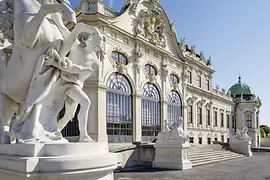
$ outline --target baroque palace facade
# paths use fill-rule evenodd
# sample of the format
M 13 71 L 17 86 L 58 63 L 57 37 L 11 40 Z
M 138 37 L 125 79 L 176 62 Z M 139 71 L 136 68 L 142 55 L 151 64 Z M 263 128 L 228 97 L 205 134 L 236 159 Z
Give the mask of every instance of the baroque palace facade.
M 186 45 L 185 39 L 178 41 L 173 27 L 158 0 L 125 0 L 122 10 L 117 12 L 104 4 L 102 0 L 82 0 L 80 6 L 75 9 L 78 21 L 92 26 L 96 26 L 104 36 L 104 53 L 97 54 L 100 58 L 100 68 L 85 83 L 84 90 L 91 99 L 91 104 L 88 130 L 91 137 L 98 141 L 106 141 L 110 143 L 137 142 L 152 142 L 160 131 L 165 128 L 165 122 L 172 123 L 181 117 L 184 119 L 183 127 L 191 142 L 197 144 L 211 144 L 215 141 L 227 142 L 237 129 L 248 127 L 253 146 L 258 146 L 260 141 L 259 130 L 259 111 L 261 102 L 247 85 L 241 82 L 241 78 L 228 92 L 217 87 L 212 88 L 212 80 L 214 71 L 211 67 L 211 57 L 205 58 L 203 52 L 197 53 L 195 47 Z M 78 123 L 75 117 L 63 131 L 65 136 L 78 136 Z M 72 24 L 66 25 L 72 30 Z

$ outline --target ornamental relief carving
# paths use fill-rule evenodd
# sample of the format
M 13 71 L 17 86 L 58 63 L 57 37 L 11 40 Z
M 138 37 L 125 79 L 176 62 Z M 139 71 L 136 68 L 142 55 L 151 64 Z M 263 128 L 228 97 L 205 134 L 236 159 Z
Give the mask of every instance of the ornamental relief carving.
M 158 45 L 162 47 L 166 47 L 166 39 L 164 31 L 165 29 L 165 25 L 162 18 L 162 9 L 158 7 L 160 5 L 156 4 L 159 2 L 152 1 L 152 5 L 149 9 L 145 10 L 141 10 L 137 19 L 137 23 L 134 29 L 135 36 L 141 35 L 147 39 L 149 40 L 149 42 L 155 45 Z
M 155 83 L 156 81 L 156 75 L 154 74 L 148 74 L 147 73 L 146 78 L 150 83 Z
M 143 55 L 143 54 L 140 49 L 139 45 L 136 45 L 133 55 L 134 57 L 134 68 L 138 74 L 139 73 L 140 73 L 141 66 L 140 64 L 141 58 Z
M 210 102 L 206 104 L 206 108 L 209 109 L 212 107 L 213 103 L 211 100 Z

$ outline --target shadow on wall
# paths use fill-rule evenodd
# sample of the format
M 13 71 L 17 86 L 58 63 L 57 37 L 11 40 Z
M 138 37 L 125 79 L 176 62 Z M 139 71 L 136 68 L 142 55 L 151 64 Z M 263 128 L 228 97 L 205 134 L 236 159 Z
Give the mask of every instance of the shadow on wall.
M 139 144 L 131 146 L 119 148 L 120 149 L 110 150 L 110 152 L 117 153 L 121 153 L 123 157 L 122 166 L 123 164 L 122 168 L 129 168 L 138 166 L 151 167 L 152 167 L 152 163 L 154 160 L 155 155 L 155 151 L 154 144 Z

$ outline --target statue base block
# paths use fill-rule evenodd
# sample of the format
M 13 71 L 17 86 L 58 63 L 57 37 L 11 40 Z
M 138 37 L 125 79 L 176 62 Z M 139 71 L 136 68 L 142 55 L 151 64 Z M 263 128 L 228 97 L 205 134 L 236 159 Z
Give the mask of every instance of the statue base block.
M 120 166 L 122 158 L 121 154 L 109 153 L 107 143 L 71 143 L 67 144 L 16 144 L 0 145 L 0 175 L 1 179 L 18 180 L 75 180 L 113 180 L 113 170 Z
M 184 143 L 181 141 L 176 141 L 172 142 L 168 141 L 170 142 L 164 142 L 156 143 L 155 146 L 155 159 L 153 163 L 153 167 L 169 169 L 173 169 L 182 170 L 190 169 L 192 168 L 192 164 L 188 157 L 190 145 L 189 143 Z
M 251 145 L 251 140 L 247 139 L 246 140 L 232 139 L 231 141 L 230 139 L 229 146 L 230 144 L 230 149 L 234 151 L 235 152 L 246 155 L 250 157 L 252 156 Z

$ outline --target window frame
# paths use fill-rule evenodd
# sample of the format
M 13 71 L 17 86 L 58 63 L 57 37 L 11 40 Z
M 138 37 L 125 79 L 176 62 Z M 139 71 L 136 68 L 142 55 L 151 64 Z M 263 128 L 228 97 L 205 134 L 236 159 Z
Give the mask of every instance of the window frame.
M 123 53 L 118 51 L 112 51 L 112 53 L 111 57 L 113 61 L 117 64 L 121 64 L 126 65 L 128 64 L 128 60 L 127 56 Z M 125 61 L 125 62 L 122 61 L 124 60 L 120 58 L 123 57 Z M 115 54 L 116 56 L 115 57 L 117 58 L 114 58 L 114 56 Z
M 197 87 L 201 88 L 202 86 L 202 80 L 201 75 L 197 75 Z

